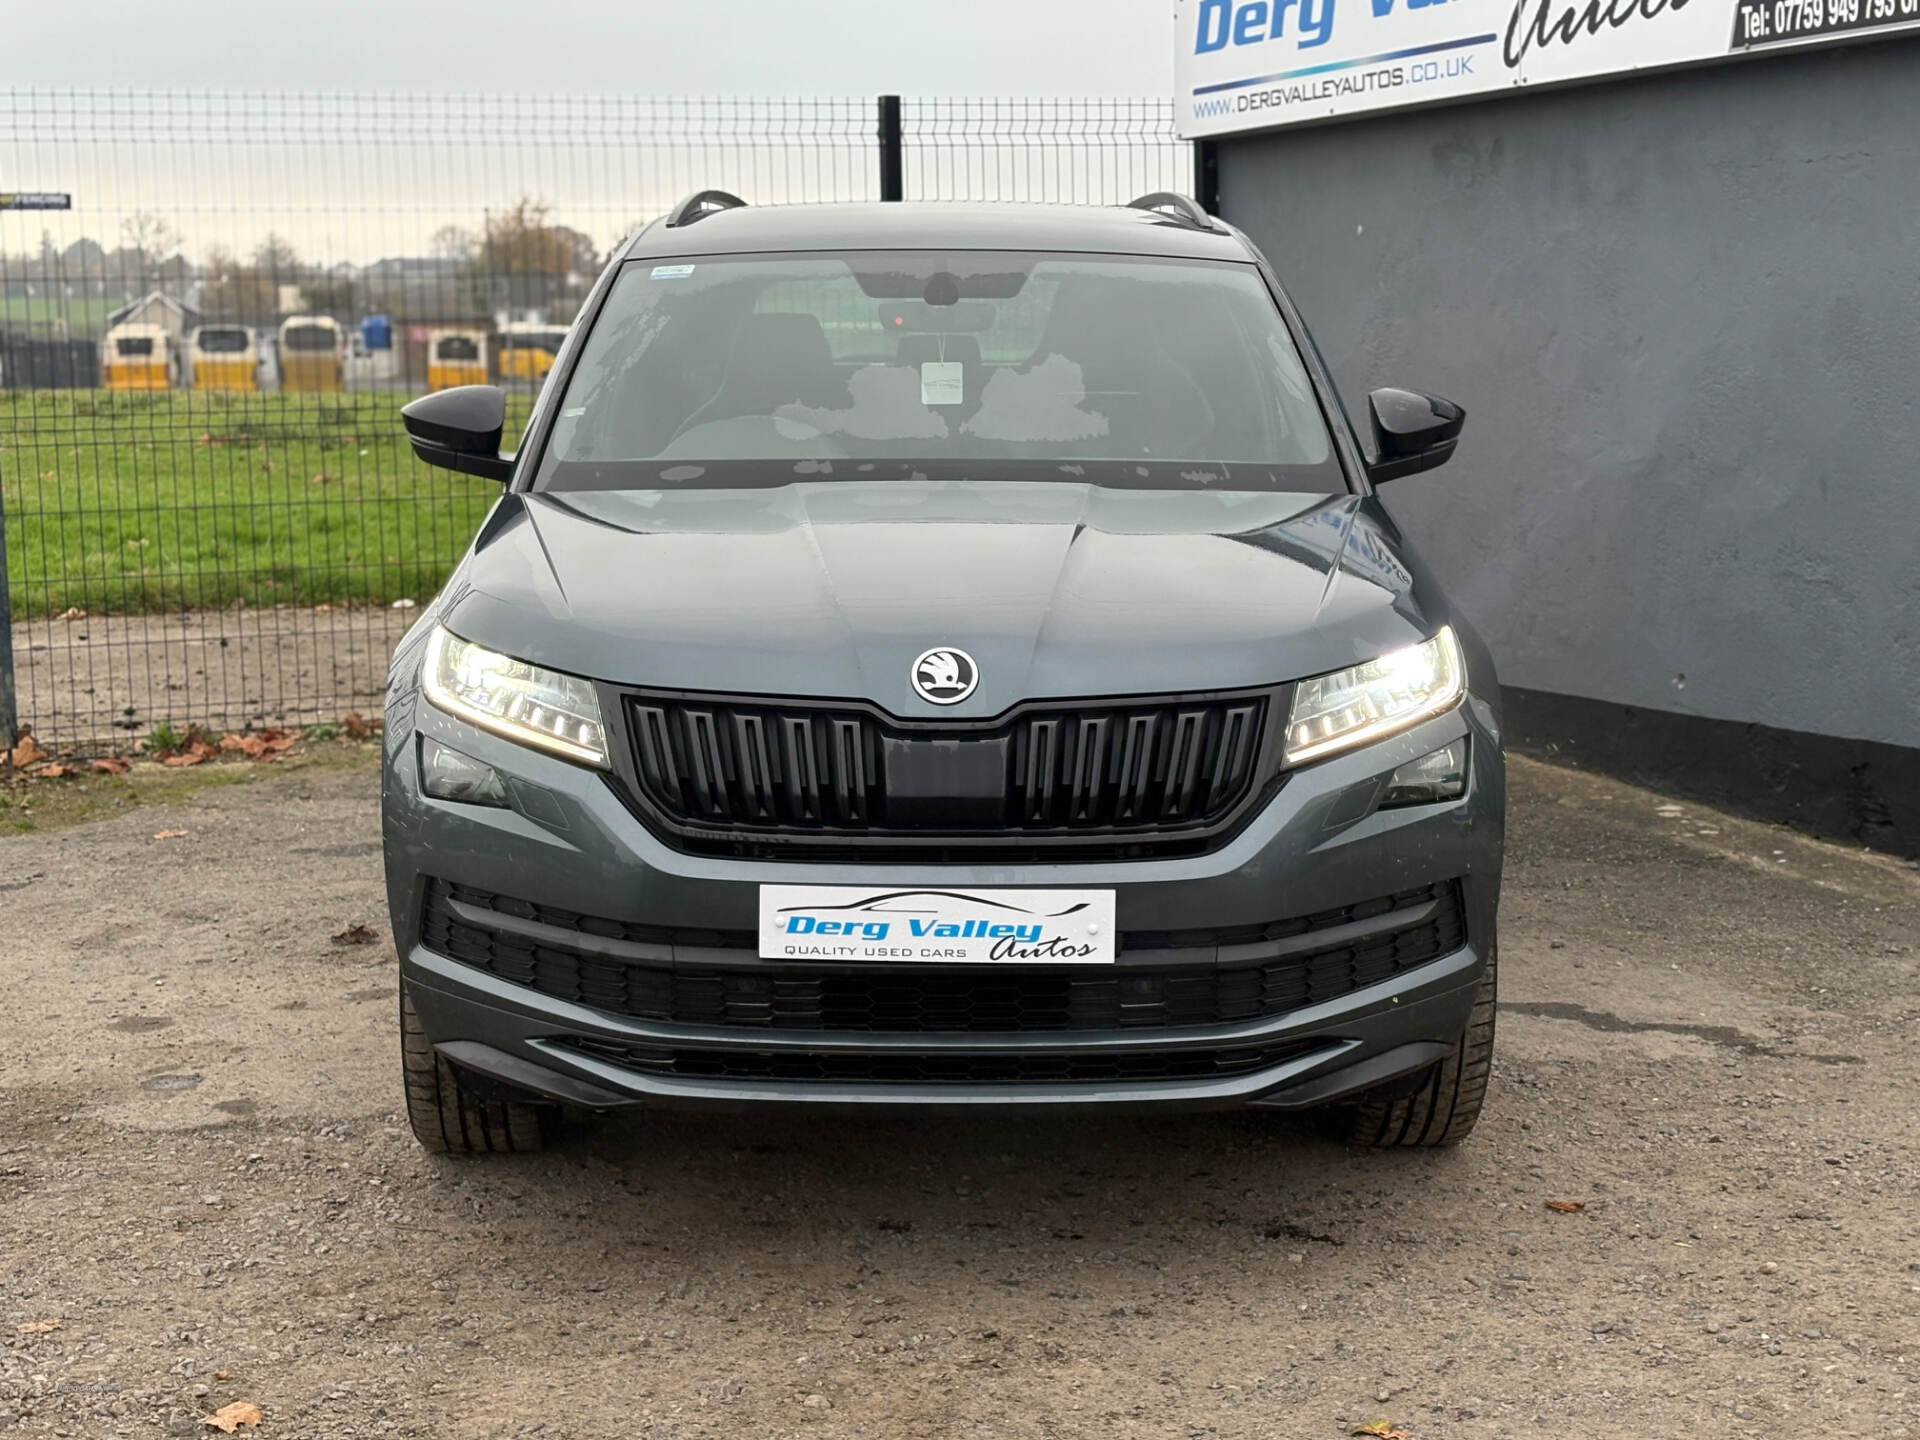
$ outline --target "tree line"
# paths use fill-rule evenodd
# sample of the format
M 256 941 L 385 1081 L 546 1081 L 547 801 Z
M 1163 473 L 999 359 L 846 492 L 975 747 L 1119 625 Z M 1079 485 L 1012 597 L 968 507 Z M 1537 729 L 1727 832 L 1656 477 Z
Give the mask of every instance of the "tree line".
M 133 295 L 159 289 L 196 309 L 204 319 L 262 323 L 296 309 L 342 316 L 383 311 L 400 320 L 482 318 L 503 311 L 542 311 L 547 319 L 569 320 L 603 260 L 591 236 L 553 220 L 548 205 L 524 196 L 507 208 L 488 212 L 477 229 L 450 223 L 433 233 L 426 256 L 391 256 L 364 265 L 309 261 L 286 236 L 271 231 L 244 254 L 217 244 L 206 247 L 197 263 L 186 256 L 186 241 L 168 219 L 142 211 L 124 219 L 115 248 L 85 236 L 61 248 L 45 233 L 38 252 L 0 257 L 0 294 L 46 296 L 51 303 L 68 294 Z

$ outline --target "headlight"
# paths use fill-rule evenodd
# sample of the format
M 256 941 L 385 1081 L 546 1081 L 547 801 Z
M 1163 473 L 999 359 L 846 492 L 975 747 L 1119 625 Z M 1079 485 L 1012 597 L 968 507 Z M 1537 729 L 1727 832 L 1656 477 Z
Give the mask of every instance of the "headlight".
M 515 741 L 593 766 L 605 767 L 608 761 L 605 732 L 595 691 L 590 682 L 492 652 L 436 627 L 427 642 L 422 683 L 428 699 L 440 708 L 476 726 Z
M 1465 665 L 1451 627 L 1444 627 L 1429 640 L 1344 670 L 1300 682 L 1295 686 L 1283 763 L 1292 765 L 1371 743 L 1454 706 L 1465 691 Z

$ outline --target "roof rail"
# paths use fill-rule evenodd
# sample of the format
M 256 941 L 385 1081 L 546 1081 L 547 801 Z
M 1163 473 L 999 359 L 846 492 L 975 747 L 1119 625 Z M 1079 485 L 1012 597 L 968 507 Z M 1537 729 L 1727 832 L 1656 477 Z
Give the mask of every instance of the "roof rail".
M 748 202 L 728 192 L 715 189 L 707 189 L 690 194 L 675 205 L 666 218 L 665 225 L 670 228 L 688 225 L 719 211 L 745 207 Z
M 1144 194 L 1129 202 L 1127 208 L 1135 208 L 1167 216 L 1191 228 L 1224 234 L 1226 228 L 1205 212 L 1193 198 L 1174 192 L 1160 191 Z

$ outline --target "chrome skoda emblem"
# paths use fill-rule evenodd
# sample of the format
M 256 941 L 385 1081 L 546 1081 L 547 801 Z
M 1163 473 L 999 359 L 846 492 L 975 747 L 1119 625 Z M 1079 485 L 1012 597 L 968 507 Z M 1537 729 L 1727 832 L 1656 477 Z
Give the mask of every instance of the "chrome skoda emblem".
M 926 651 L 913 662 L 910 674 L 912 688 L 922 698 L 934 704 L 949 705 L 961 702 L 973 693 L 978 683 L 978 669 L 972 657 L 963 651 L 949 647 L 937 647 Z

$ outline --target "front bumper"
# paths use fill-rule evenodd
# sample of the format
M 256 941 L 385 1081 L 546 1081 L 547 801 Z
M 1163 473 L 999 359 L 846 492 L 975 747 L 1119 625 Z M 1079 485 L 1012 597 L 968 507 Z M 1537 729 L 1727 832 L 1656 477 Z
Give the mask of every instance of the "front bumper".
M 1454 1048 L 1495 935 L 1505 796 L 1496 710 L 1470 694 L 1464 705 L 1377 745 L 1300 770 L 1229 843 L 1208 855 L 1146 860 L 1036 864 L 806 864 L 687 855 L 665 845 L 637 820 L 600 775 L 479 732 L 423 703 L 397 708 L 383 777 L 388 896 L 408 991 L 427 1035 L 462 1067 L 556 1100 L 597 1108 L 638 1105 L 742 1107 L 769 1104 L 1086 1105 L 1203 1108 L 1312 1106 L 1425 1068 Z M 1229 1022 L 1144 1028 L 1023 1030 L 1016 1033 L 807 1029 L 677 1023 L 564 999 L 431 948 L 422 934 L 427 888 L 433 879 L 658 931 L 752 931 L 760 883 L 1115 888 L 1121 934 L 1249 927 L 1431 886 L 1457 885 L 1466 943 L 1332 999 Z M 509 781 L 511 809 L 445 803 L 420 794 L 415 733 L 424 733 L 495 766 Z M 1469 793 L 1456 802 L 1383 811 L 1370 808 L 1393 769 L 1465 734 L 1472 739 Z M 1233 965 L 1232 946 L 1122 954 L 1115 973 L 1149 962 L 1203 974 Z M 718 963 L 771 974 L 779 968 L 746 952 L 683 951 L 669 944 L 652 961 L 669 969 Z M 680 1073 L 633 1058 L 695 1053 L 708 1062 L 705 1073 Z M 1213 1056 L 1235 1057 L 1207 1074 Z

